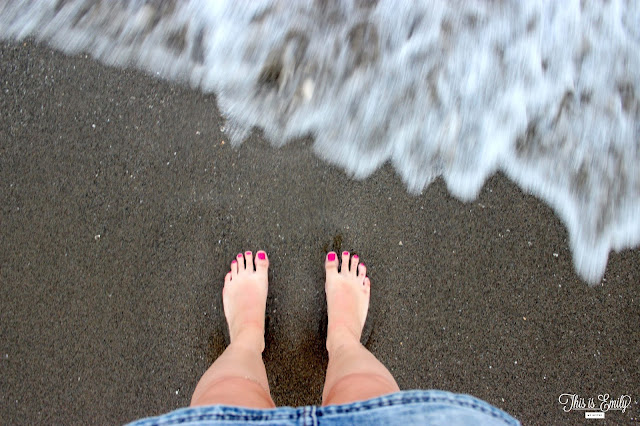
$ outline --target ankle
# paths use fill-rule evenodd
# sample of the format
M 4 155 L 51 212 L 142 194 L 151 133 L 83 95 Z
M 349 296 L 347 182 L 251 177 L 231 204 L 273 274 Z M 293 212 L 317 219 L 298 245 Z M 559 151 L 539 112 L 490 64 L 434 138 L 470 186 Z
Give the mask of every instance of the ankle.
M 231 343 L 232 345 L 255 351 L 262 353 L 265 347 L 264 338 L 264 330 L 259 324 L 244 324 L 240 330 L 231 334 Z
M 330 325 L 328 328 L 326 344 L 326 348 L 330 355 L 341 348 L 354 345 L 360 345 L 360 335 L 345 325 L 338 324 L 336 325 Z

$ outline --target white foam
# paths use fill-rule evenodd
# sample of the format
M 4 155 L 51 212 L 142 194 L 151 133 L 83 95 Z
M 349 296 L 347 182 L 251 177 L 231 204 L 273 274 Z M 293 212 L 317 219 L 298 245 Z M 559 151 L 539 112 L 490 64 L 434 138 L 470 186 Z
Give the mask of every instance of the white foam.
M 46 1 L 0 0 L 0 37 L 7 40 L 34 37 L 68 53 L 85 51 L 109 65 L 138 67 L 166 79 L 188 82 L 192 87 L 217 94 L 232 142 L 240 144 L 254 126 L 261 127 L 275 147 L 297 137 L 313 134 L 315 153 L 362 179 L 389 160 L 412 192 L 418 192 L 440 175 L 452 193 L 464 201 L 475 198 L 489 175 L 501 170 L 523 188 L 549 203 L 567 226 L 576 270 L 591 285 L 599 281 L 604 273 L 609 252 L 640 245 L 640 2 L 632 0 L 590 1 L 571 0 L 509 1 L 315 1 L 168 1 L 120 0 L 106 3 L 88 0 Z

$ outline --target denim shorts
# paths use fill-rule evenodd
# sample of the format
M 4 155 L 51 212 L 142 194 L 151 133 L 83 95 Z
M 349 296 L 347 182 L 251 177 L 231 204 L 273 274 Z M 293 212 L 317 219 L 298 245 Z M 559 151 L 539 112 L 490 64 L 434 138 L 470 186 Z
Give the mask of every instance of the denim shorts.
M 208 424 L 223 425 L 251 424 L 260 425 L 342 425 L 347 424 L 370 425 L 409 424 L 432 425 L 519 425 L 518 421 L 503 411 L 483 401 L 471 396 L 435 390 L 415 390 L 395 393 L 363 401 L 342 405 L 335 405 L 324 407 L 313 406 L 297 407 L 280 407 L 272 409 L 252 409 L 219 405 L 180 409 L 158 417 L 152 417 L 136 421 L 131 425 L 204 425 Z

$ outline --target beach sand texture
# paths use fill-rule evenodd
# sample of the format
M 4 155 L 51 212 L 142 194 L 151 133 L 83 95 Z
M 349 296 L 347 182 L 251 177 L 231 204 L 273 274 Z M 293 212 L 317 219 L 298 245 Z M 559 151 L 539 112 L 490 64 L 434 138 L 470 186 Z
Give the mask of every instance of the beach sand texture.
M 607 420 L 623 423 L 638 417 L 640 340 L 640 250 L 611 253 L 602 286 L 588 287 L 574 272 L 565 229 L 552 210 L 498 174 L 488 180 L 477 200 L 465 204 L 450 196 L 440 179 L 418 196 L 410 195 L 389 165 L 359 182 L 314 156 L 307 139 L 274 150 L 256 130 L 240 148 L 233 148 L 225 139 L 215 97 L 159 81 L 135 71 L 107 68 L 83 55 L 70 57 L 27 42 L 0 46 L 0 331 L 0 424 L 65 423 L 120 423 L 186 406 L 199 377 L 224 348 L 221 287 L 229 263 L 238 251 L 266 249 L 271 261 L 265 358 L 274 400 L 280 405 L 319 404 L 327 359 L 323 339 L 323 259 L 327 249 L 356 251 L 367 265 L 372 280 L 371 333 L 366 345 L 390 370 L 402 389 L 433 388 L 472 394 L 511 413 L 525 424 L 581 422 L 583 412 L 563 412 L 557 398 L 561 393 L 631 395 L 633 403 L 627 413 L 607 412 Z

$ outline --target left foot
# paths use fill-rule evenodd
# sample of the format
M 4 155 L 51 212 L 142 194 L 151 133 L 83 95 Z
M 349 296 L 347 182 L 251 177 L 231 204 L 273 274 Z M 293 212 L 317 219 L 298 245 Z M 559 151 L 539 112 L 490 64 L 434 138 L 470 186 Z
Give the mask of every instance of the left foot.
M 223 291 L 223 303 L 225 315 L 228 324 L 231 344 L 239 344 L 247 348 L 261 353 L 264 349 L 264 326 L 266 303 L 268 288 L 268 259 L 264 251 L 258 251 L 254 269 L 254 261 L 253 254 L 248 251 L 243 254 L 238 254 L 231 264 L 231 271 L 225 276 Z

